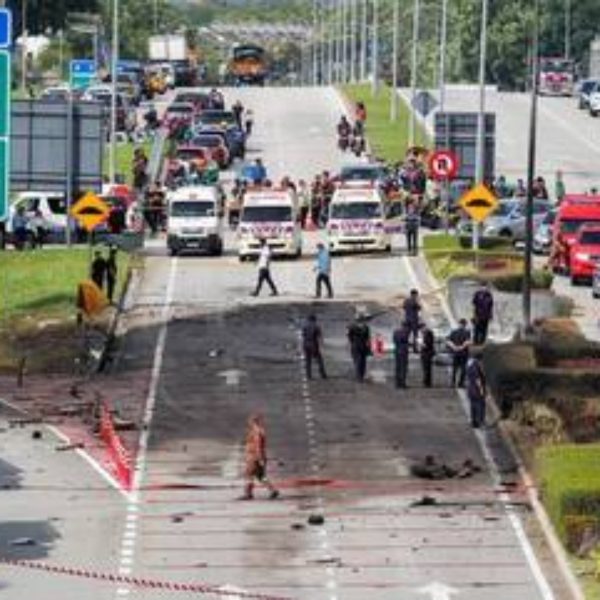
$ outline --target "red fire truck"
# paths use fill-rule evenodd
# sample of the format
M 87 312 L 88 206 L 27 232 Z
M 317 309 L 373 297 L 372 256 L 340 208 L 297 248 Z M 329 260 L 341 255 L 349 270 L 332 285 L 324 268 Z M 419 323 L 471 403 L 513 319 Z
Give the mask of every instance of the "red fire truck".
M 574 92 L 575 72 L 574 61 L 563 58 L 540 58 L 539 71 L 539 81 L 538 90 L 540 95 L 572 96 Z

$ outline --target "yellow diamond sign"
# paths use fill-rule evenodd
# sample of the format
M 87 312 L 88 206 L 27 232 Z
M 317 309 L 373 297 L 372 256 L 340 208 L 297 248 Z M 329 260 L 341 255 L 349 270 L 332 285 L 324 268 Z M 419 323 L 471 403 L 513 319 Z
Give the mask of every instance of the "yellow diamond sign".
M 479 223 L 483 221 L 495 210 L 498 205 L 498 199 L 485 185 L 479 184 L 466 193 L 460 200 L 459 204 L 464 211 L 475 221 Z
M 108 204 L 100 198 L 91 192 L 88 192 L 72 207 L 70 212 L 72 217 L 76 219 L 80 226 L 90 232 L 106 221 L 109 215 L 111 210 Z

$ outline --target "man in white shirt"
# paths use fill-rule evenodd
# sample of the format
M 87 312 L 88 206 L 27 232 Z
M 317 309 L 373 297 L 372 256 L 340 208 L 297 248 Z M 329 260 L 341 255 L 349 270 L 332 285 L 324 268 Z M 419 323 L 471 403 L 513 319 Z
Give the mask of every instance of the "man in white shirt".
M 270 271 L 271 251 L 265 239 L 261 239 L 261 248 L 258 261 L 258 279 L 256 289 L 251 295 L 254 296 L 259 296 L 264 281 L 271 287 L 271 295 L 275 296 L 279 295 L 277 289 L 271 277 Z

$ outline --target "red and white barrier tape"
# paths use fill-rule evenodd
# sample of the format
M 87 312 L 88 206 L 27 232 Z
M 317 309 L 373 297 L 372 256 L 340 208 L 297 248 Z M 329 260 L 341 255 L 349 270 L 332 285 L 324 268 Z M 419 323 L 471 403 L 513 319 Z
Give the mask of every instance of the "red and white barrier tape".
M 221 598 L 238 598 L 246 600 L 292 600 L 288 597 L 274 596 L 244 591 L 229 591 L 213 585 L 190 583 L 186 584 L 141 578 L 68 567 L 53 565 L 37 561 L 0 559 L 0 566 L 14 567 L 45 572 L 106 582 L 122 585 L 127 585 L 144 589 L 165 590 L 175 592 L 189 592 L 217 596 Z

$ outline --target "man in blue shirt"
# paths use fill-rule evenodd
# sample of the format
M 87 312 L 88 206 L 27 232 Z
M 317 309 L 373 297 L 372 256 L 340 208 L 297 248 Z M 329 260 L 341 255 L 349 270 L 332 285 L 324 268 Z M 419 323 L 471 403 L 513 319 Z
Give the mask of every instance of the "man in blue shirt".
M 322 242 L 317 243 L 317 253 L 315 269 L 317 273 L 316 284 L 316 297 L 321 298 L 321 292 L 322 284 L 324 284 L 327 289 L 329 299 L 333 297 L 333 292 L 331 282 L 331 259 L 330 252 Z

